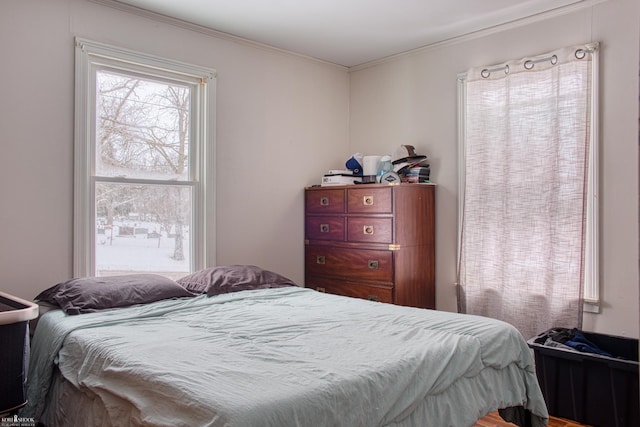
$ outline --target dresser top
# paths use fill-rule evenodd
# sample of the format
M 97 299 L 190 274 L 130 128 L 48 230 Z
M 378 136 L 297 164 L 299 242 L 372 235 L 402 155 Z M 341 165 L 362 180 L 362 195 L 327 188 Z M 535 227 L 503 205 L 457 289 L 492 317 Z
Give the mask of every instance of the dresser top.
M 432 182 L 426 183 L 402 183 L 384 184 L 376 183 L 345 185 L 332 185 L 326 186 L 316 185 L 305 187 L 306 190 L 333 189 L 358 188 L 384 188 L 398 186 L 404 187 L 409 186 L 409 187 L 418 186 L 436 186 L 436 184 Z

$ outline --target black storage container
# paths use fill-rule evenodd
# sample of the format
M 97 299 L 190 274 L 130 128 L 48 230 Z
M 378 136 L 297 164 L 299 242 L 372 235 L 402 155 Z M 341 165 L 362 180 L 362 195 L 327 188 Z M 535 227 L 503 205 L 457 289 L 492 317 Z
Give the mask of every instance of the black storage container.
M 0 414 L 11 413 L 26 404 L 26 384 L 29 355 L 29 345 L 28 324 L 29 320 L 36 318 L 38 314 L 38 306 L 33 303 L 14 297 L 0 291 Z
M 551 329 L 529 340 L 528 344 L 534 351 L 537 375 L 550 415 L 569 419 L 593 426 L 640 427 L 638 356 L 638 340 L 615 336 L 580 331 L 584 337 L 600 349 L 610 353 L 612 357 L 570 349 L 560 348 L 545 344 L 550 334 L 558 330 Z

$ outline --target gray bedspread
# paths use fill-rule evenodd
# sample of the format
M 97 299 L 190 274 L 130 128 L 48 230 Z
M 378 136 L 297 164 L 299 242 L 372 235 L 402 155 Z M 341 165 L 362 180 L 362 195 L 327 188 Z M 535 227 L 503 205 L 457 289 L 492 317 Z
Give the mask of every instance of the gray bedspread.
M 95 403 L 81 412 L 85 423 L 90 416 L 89 425 L 210 426 L 346 426 L 449 426 L 458 427 L 471 426 L 481 416 L 500 408 L 521 406 L 532 413 L 533 426 L 545 426 L 549 417 L 536 378 L 532 355 L 521 335 L 506 323 L 482 317 L 403 307 L 318 293 L 305 288 L 284 288 L 240 292 L 212 297 L 202 296 L 72 316 L 57 310 L 46 313 L 39 321 L 32 344 L 27 405 L 20 416 L 64 418 L 72 425 L 74 408 L 60 408 L 50 391 L 55 365 L 65 379 Z

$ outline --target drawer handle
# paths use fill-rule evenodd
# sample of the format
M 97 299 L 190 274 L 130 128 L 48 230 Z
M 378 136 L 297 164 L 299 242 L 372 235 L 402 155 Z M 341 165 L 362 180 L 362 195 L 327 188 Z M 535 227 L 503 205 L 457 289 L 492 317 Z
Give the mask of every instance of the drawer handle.
M 366 206 L 371 206 L 374 204 L 374 200 L 373 196 L 364 196 L 363 199 L 363 204 Z
M 315 290 L 319 292 L 326 293 L 326 289 L 323 287 L 316 287 Z
M 376 260 L 369 260 L 368 263 L 368 268 L 371 270 L 378 270 L 379 266 L 379 262 Z
M 329 198 L 327 197 L 321 197 L 320 200 L 320 205 L 323 206 L 328 206 L 329 204 Z
M 320 232 L 323 233 L 329 233 L 330 229 L 329 224 L 320 224 Z
M 317 264 L 324 265 L 326 262 L 325 256 L 318 255 L 316 259 Z
M 363 233 L 366 235 L 373 235 L 374 233 L 374 227 L 371 225 L 364 225 L 363 229 Z
M 371 301 L 375 301 L 377 302 L 378 300 L 378 296 L 374 295 L 368 295 L 367 298 L 367 300 Z

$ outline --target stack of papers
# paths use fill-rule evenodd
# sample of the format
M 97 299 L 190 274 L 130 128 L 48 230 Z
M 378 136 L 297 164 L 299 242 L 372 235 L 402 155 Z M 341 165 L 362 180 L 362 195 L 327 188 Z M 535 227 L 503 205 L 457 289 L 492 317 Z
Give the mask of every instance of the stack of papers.
M 358 176 L 354 176 L 352 170 L 329 170 L 327 174 L 323 175 L 322 179 L 321 186 L 350 185 L 362 182 L 362 177 Z

